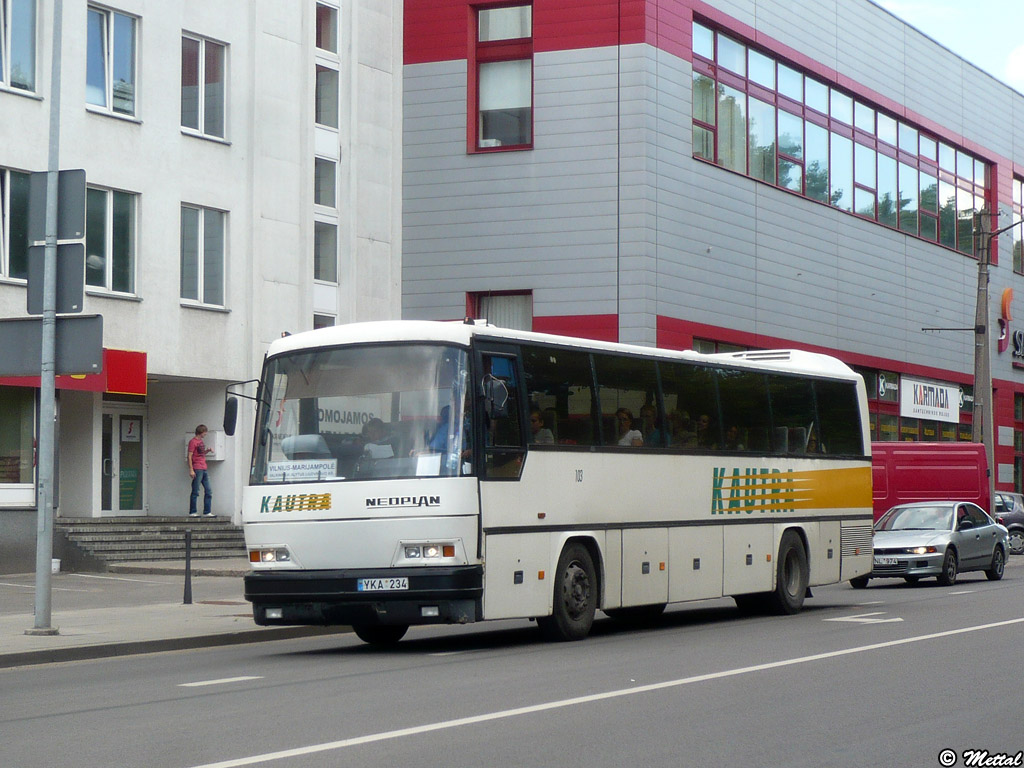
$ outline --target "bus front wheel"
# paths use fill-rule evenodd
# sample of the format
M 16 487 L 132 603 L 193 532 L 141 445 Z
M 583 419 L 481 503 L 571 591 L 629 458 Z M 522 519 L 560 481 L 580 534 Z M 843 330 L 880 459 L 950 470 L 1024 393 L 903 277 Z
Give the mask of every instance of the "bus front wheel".
M 554 595 L 552 615 L 538 618 L 538 623 L 546 639 L 554 641 L 576 641 L 587 637 L 593 624 L 598 596 L 597 582 L 593 561 L 587 548 L 579 542 L 571 542 L 562 550 L 554 577 Z
M 408 629 L 408 625 L 381 625 L 357 624 L 352 627 L 354 632 L 362 641 L 375 646 L 391 646 L 397 644 L 404 636 Z

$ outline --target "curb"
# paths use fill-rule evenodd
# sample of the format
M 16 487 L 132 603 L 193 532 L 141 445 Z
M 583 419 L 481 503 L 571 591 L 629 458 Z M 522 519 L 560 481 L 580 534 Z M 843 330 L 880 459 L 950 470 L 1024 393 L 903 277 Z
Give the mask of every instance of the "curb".
M 131 641 L 0 654 L 0 669 L 41 664 L 109 658 L 121 656 L 242 644 L 260 641 L 270 641 L 348 633 L 352 630 L 348 626 L 330 627 L 300 627 L 260 628 L 212 635 L 139 641 Z
M 138 566 L 122 564 L 111 564 L 106 568 L 106 573 L 133 574 L 143 574 L 184 575 L 185 571 L 184 565 L 169 565 L 165 566 L 143 565 Z M 198 565 L 192 565 L 191 576 L 243 577 L 251 572 L 251 568 L 225 567 L 221 568 Z

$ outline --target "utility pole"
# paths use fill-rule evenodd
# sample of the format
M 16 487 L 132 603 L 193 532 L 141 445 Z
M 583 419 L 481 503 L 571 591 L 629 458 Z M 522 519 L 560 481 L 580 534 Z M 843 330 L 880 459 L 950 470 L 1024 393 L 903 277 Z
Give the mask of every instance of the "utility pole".
M 978 278 L 976 308 L 974 366 L 974 397 L 972 427 L 972 442 L 983 442 L 988 468 L 989 500 L 993 499 L 996 468 L 994 464 L 993 416 L 990 337 L 989 332 L 989 264 L 990 242 L 993 235 L 988 232 L 989 213 L 986 209 L 973 215 L 972 225 L 975 248 L 978 259 Z
M 974 214 L 972 222 L 972 232 L 978 260 L 978 276 L 975 335 L 974 380 L 974 404 L 972 428 L 972 442 L 983 442 L 989 469 L 989 483 L 990 499 L 994 498 L 994 487 L 997 468 L 994 462 L 994 418 L 991 358 L 989 295 L 989 271 L 991 243 L 998 236 L 1023 222 L 1018 221 L 997 230 L 989 231 L 991 213 L 986 208 Z
M 38 452 L 36 580 L 33 629 L 26 630 L 26 634 L 51 635 L 58 634 L 59 630 L 51 626 L 51 576 L 53 539 L 55 420 L 57 236 L 61 72 L 62 0 L 55 0 L 53 7 L 53 27 L 51 77 L 49 108 L 49 140 L 46 197 L 44 271 Z

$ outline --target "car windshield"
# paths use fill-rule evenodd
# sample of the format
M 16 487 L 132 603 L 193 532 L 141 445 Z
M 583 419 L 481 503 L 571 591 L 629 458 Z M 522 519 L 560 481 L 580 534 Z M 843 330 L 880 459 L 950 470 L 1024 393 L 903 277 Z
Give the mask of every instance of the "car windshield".
M 257 428 L 257 437 L 251 472 L 251 483 L 295 483 L 308 481 L 453 476 L 470 473 L 470 465 L 460 459 L 469 452 L 468 424 L 463 419 L 468 356 L 464 350 L 447 346 L 407 344 L 340 348 L 298 352 L 273 358 L 267 365 L 261 390 L 263 401 Z
M 920 530 L 950 530 L 952 525 L 953 508 L 947 505 L 922 505 L 920 506 L 894 507 L 875 523 L 875 531 Z

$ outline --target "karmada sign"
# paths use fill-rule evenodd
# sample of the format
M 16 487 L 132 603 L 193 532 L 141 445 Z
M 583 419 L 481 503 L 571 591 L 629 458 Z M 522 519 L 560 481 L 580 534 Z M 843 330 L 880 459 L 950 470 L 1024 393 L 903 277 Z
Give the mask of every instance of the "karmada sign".
M 900 417 L 927 419 L 953 423 L 959 423 L 960 391 L 958 386 L 913 379 L 904 375 L 900 392 Z

